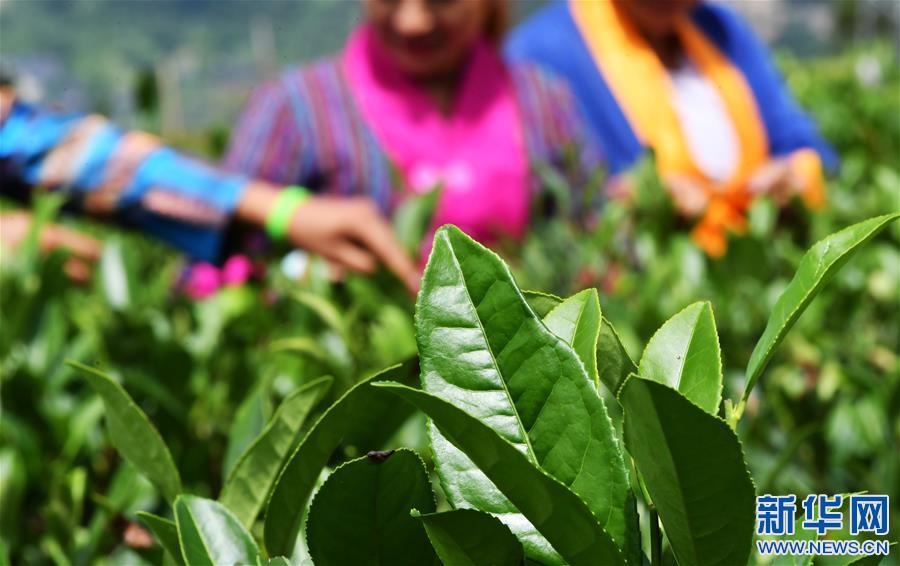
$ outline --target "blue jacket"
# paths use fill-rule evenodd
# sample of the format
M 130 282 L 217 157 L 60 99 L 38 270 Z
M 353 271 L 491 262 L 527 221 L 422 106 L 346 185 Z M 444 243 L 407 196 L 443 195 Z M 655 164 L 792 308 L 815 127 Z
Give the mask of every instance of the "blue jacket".
M 511 33 L 504 48 L 509 59 L 532 61 L 567 79 L 589 123 L 590 130 L 604 152 L 611 173 L 625 171 L 637 162 L 645 150 L 601 74 L 571 14 L 568 1 L 556 0 L 533 15 Z M 738 14 L 723 6 L 702 2 L 691 15 L 695 23 L 744 75 L 754 94 L 768 138 L 770 155 L 781 156 L 802 148 L 812 148 L 819 154 L 826 168 L 833 169 L 839 164 L 836 154 L 819 133 L 813 121 L 795 102 L 779 74 L 768 50 Z

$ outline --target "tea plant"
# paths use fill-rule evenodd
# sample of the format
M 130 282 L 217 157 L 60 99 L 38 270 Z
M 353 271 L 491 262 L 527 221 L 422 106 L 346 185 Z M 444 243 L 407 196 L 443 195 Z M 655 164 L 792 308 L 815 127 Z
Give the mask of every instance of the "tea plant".
M 596 221 L 585 228 L 560 217 L 533 224 L 520 253 L 510 256 L 510 265 L 520 285 L 566 296 L 585 288 L 598 287 L 604 317 L 613 322 L 626 350 L 637 360 L 645 344 L 669 316 L 700 300 L 714 305 L 724 373 L 723 390 L 728 397 L 739 397 L 744 381 L 743 370 L 774 303 L 792 277 L 806 249 L 829 234 L 859 220 L 897 210 L 900 181 L 895 155 L 900 144 L 900 122 L 884 119 L 891 96 L 900 86 L 900 67 L 889 46 L 873 46 L 825 59 L 800 61 L 784 57 L 785 74 L 803 107 L 811 110 L 826 139 L 832 142 L 841 158 L 841 169 L 828 177 L 828 205 L 815 213 L 794 205 L 781 210 L 761 199 L 750 211 L 748 233 L 729 242 L 729 253 L 719 261 L 707 258 L 688 238 L 689 224 L 675 216 L 664 193 L 650 163 L 634 175 L 639 197 L 631 206 L 608 201 Z M 870 492 L 891 494 L 900 488 L 900 452 L 883 449 L 900 441 L 896 416 L 900 407 L 900 358 L 897 354 L 900 318 L 883 314 L 900 310 L 900 247 L 900 232 L 895 224 L 888 236 L 870 244 L 821 293 L 786 339 L 780 354 L 769 366 L 768 377 L 754 389 L 739 428 L 750 468 L 760 493 Z M 880 69 L 876 83 L 868 84 L 857 76 L 862 63 Z M 900 521 L 896 508 L 891 521 Z
M 14 563 L 42 563 L 49 557 L 58 564 L 90 564 L 113 551 L 112 560 L 133 561 L 130 549 L 119 544 L 138 510 L 154 507 L 157 493 L 129 464 L 122 464 L 102 433 L 103 403 L 87 391 L 65 358 L 79 359 L 95 367 L 108 367 L 136 399 L 168 443 L 172 458 L 186 486 L 202 494 L 217 492 L 239 463 L 240 456 L 273 417 L 290 419 L 304 400 L 296 400 L 290 413 L 279 416 L 273 409 L 294 391 L 327 374 L 333 380 L 322 403 L 330 403 L 371 371 L 407 358 L 415 352 L 411 297 L 383 273 L 371 279 L 349 278 L 341 285 L 330 283 L 323 265 L 313 258 L 301 280 L 288 280 L 273 263 L 260 280 L 242 287 L 227 287 L 202 302 L 189 301 L 173 287 L 184 261 L 138 237 L 106 234 L 104 252 L 89 286 L 79 288 L 64 278 L 61 256 L 40 257 L 34 238 L 15 253 L 0 253 L 0 302 L 3 306 L 0 327 L 0 511 L 0 557 L 9 555 Z M 348 456 L 359 455 L 355 446 L 383 442 L 413 410 L 391 407 L 383 415 L 371 414 L 372 424 L 342 445 Z M 36 200 L 37 225 L 54 217 L 59 203 L 44 197 Z
M 201 303 L 188 302 L 171 288 L 181 266 L 176 257 L 134 235 L 81 225 L 100 234 L 108 249 L 90 287 L 78 288 L 64 280 L 60 257 L 38 258 L 36 245 L 0 259 L 0 563 L 77 565 L 163 561 L 161 548 L 145 549 L 135 518 L 148 510 L 175 519 L 161 492 L 118 454 L 100 425 L 105 404 L 64 360 L 69 357 L 108 371 L 128 391 L 167 444 L 184 492 L 221 499 L 269 556 L 265 525 L 268 497 L 288 459 L 298 488 L 281 485 L 283 531 L 267 529 L 274 542 L 295 531 L 292 562 L 307 556 L 303 508 L 329 469 L 371 451 L 401 446 L 416 448 L 429 470 L 448 467 L 431 455 L 421 413 L 394 432 L 413 410 L 385 391 L 371 403 L 373 386 L 346 392 L 371 372 L 413 355 L 417 349 L 411 299 L 389 281 L 352 279 L 336 285 L 328 281 L 321 264 L 312 261 L 300 281 L 286 280 L 273 262 L 263 278 L 244 288 L 228 287 Z M 900 452 L 884 449 L 899 443 L 900 365 L 896 350 L 900 321 L 888 315 L 900 309 L 898 227 L 861 250 L 819 294 L 787 336 L 740 410 L 747 361 L 775 303 L 812 243 L 860 219 L 897 209 L 899 123 L 893 119 L 900 72 L 891 45 L 819 60 L 783 60 L 791 86 L 842 156 L 841 172 L 829 182 L 829 207 L 815 215 L 793 207 L 779 213 L 762 202 L 751 211 L 749 234 L 732 242 L 727 258 L 710 262 L 689 242 L 649 167 L 642 170 L 638 207 L 629 210 L 609 201 L 589 228 L 556 217 L 542 223 L 536 215 L 523 250 L 506 256 L 519 287 L 580 296 L 543 323 L 573 346 L 591 380 L 594 375 L 583 322 L 600 316 L 596 376 L 618 376 L 597 387 L 622 449 L 627 448 L 622 423 L 623 408 L 614 396 L 630 373 L 659 375 L 661 365 L 650 358 L 669 346 L 655 332 L 671 314 L 687 310 L 672 324 L 692 326 L 706 336 L 714 307 L 722 370 L 722 398 L 735 400 L 709 410 L 736 425 L 744 460 L 759 493 L 897 493 Z M 466 563 L 465 557 L 524 557 L 523 545 L 508 527 L 474 509 L 455 509 L 441 489 L 435 489 L 437 512 L 418 509 L 429 542 L 450 563 Z M 656 548 L 671 563 L 672 548 L 651 518 L 657 512 L 633 468 L 634 456 L 621 452 L 641 523 L 642 551 L 652 560 Z M 424 202 L 399 215 L 395 227 L 410 249 L 418 249 L 429 203 Z M 552 295 L 522 291 L 532 310 L 543 319 L 561 301 Z M 305 445 L 302 458 L 289 458 L 296 445 L 336 400 L 315 436 L 322 446 Z M 859 62 L 877 60 L 881 73 L 874 84 L 858 81 Z M 570 189 L 547 176 L 548 192 L 564 198 Z M 403 366 L 385 379 L 417 378 L 418 370 Z M 577 312 L 582 325 L 562 331 L 562 316 Z M 461 540 L 466 524 L 477 525 L 478 538 Z M 531 549 L 547 548 L 547 542 L 525 540 Z M 489 503 L 519 509 L 507 498 Z M 714 406 L 709 399 L 690 397 L 706 408 Z M 602 311 L 592 308 L 596 286 Z M 498 515 L 522 521 L 519 511 Z M 532 526 L 514 526 L 517 532 L 535 532 Z M 321 391 L 318 403 L 305 386 Z M 584 485 L 571 484 L 581 498 Z M 894 505 L 891 524 L 900 521 Z
M 505 262 L 451 225 L 438 230 L 415 309 L 418 361 L 392 367 L 351 387 L 304 432 L 303 421 L 331 384 L 329 377 L 313 382 L 291 394 L 263 432 L 243 453 L 216 501 L 184 493 L 164 441 L 121 386 L 93 368 L 77 365 L 104 401 L 112 443 L 168 500 L 174 520 L 144 513 L 140 516 L 172 559 L 189 564 L 251 563 L 383 564 L 516 564 L 525 559 L 542 564 L 643 564 L 661 564 L 666 547 L 680 565 L 746 564 L 752 555 L 755 489 L 735 427 L 744 414 L 747 398 L 788 331 L 819 291 L 860 248 L 900 215 L 896 213 L 861 222 L 825 238 L 808 251 L 776 305 L 747 365 L 744 393 L 736 401 L 722 400 L 723 376 L 715 319 L 709 303 L 694 303 L 667 321 L 650 340 L 637 365 L 629 358 L 610 323 L 603 318 L 597 291 L 591 288 L 566 299 L 520 290 Z M 425 464 L 411 449 L 376 451 L 341 465 L 320 481 L 330 457 L 347 436 L 370 425 L 375 406 L 393 406 L 398 396 L 426 414 L 440 499 L 433 493 Z M 645 509 L 650 541 L 642 545 L 640 509 Z M 408 384 L 419 370 L 421 389 Z M 604 396 L 619 406 L 609 412 Z

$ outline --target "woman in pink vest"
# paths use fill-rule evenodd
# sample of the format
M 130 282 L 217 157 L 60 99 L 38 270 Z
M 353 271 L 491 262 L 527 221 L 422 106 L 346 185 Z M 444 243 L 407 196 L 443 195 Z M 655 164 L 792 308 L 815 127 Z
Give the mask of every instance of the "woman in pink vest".
M 528 64 L 506 64 L 497 51 L 508 6 L 503 0 L 363 0 L 364 22 L 353 32 L 342 52 L 322 61 L 290 70 L 255 91 L 233 134 L 225 164 L 234 171 L 282 184 L 300 184 L 320 193 L 366 196 L 388 216 L 407 196 L 441 189 L 433 225 L 452 223 L 483 242 L 522 237 L 528 226 L 532 199 L 542 187 L 534 166 L 549 166 L 569 178 L 570 186 L 583 188 L 599 162 L 594 146 L 587 144 L 573 99 L 563 84 Z

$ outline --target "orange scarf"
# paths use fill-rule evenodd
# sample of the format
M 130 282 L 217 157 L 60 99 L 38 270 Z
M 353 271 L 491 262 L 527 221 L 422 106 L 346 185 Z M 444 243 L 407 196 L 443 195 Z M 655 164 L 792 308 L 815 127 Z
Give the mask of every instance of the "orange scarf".
M 687 54 L 703 75 L 715 85 L 730 117 L 739 141 L 740 161 L 730 179 L 723 183 L 717 183 L 706 177 L 693 160 L 671 101 L 673 87 L 668 73 L 657 56 L 627 17 L 621 14 L 614 1 L 586 1 L 572 0 L 570 4 L 573 17 L 599 69 L 640 141 L 655 150 L 660 174 L 676 173 L 699 179 L 708 196 L 708 207 L 690 234 L 695 242 L 712 257 L 719 257 L 726 252 L 728 232 L 740 234 L 746 231 L 746 213 L 752 198 L 746 187 L 748 178 L 769 159 L 767 135 L 752 91 L 743 75 L 691 20 L 686 18 L 677 25 L 677 32 Z

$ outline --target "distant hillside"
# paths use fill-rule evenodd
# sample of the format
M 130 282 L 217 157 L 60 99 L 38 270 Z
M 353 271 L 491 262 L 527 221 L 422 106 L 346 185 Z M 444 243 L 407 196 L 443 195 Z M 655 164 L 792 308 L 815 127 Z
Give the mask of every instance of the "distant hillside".
M 192 121 L 208 122 L 210 88 L 220 85 L 250 84 L 283 66 L 329 53 L 339 48 L 360 12 L 356 1 L 260 1 L 186 0 L 146 1 L 100 0 L 46 0 L 0 1 L 0 65 L 11 68 L 19 75 L 29 75 L 30 84 L 44 100 L 70 107 L 89 107 L 120 115 L 131 112 L 123 97 L 130 98 L 139 72 L 153 68 L 168 61 L 180 69 L 185 111 Z M 189 93 L 201 96 L 200 100 L 187 99 Z
M 286 66 L 337 51 L 361 14 L 358 0 L 0 0 L 0 67 L 11 69 L 21 78 L 20 88 L 27 94 L 68 109 L 98 110 L 124 123 L 156 130 L 194 130 L 216 124 L 231 124 L 252 86 Z M 868 0 L 794 2 L 785 0 L 754 3 L 728 0 L 730 4 L 745 12 L 768 40 L 802 53 L 818 52 L 828 37 L 840 36 L 832 24 L 844 17 L 840 7 L 850 7 L 857 25 L 841 24 L 864 34 L 875 25 L 866 25 L 870 12 L 883 19 L 886 3 L 899 7 L 899 3 Z M 136 109 L 136 91 L 140 78 L 143 85 L 159 86 L 164 95 L 160 115 L 147 116 Z M 512 0 L 515 18 L 542 4 L 544 0 Z

